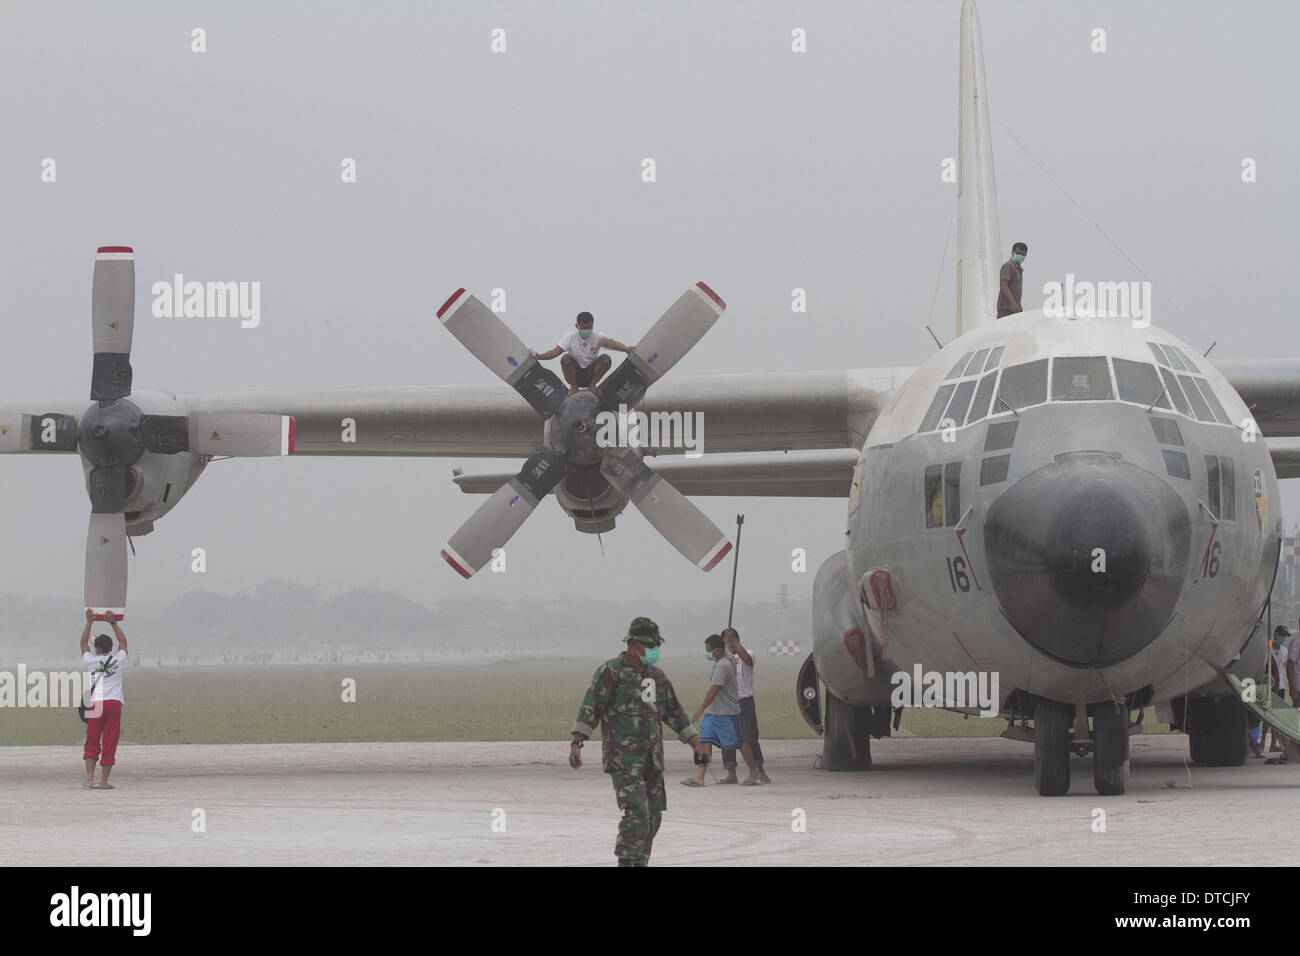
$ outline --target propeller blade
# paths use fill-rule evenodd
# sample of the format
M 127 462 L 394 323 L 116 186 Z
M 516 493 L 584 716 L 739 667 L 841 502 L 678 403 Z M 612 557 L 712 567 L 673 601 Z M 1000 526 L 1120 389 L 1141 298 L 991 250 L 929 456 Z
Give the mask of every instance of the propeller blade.
M 184 416 L 173 416 L 144 414 L 140 418 L 139 423 L 141 438 L 149 451 L 161 454 L 173 454 L 189 451 L 189 420 Z
M 671 369 L 698 343 L 725 309 L 725 302 L 702 281 L 686 291 L 656 322 L 622 363 L 596 387 L 603 410 L 617 411 L 621 404 L 631 408 L 638 404 L 648 388 Z
M 690 501 L 646 464 L 633 448 L 607 451 L 600 469 L 610 483 L 639 510 L 656 530 L 685 557 L 704 571 L 709 571 L 725 556 L 732 546 L 728 538 Z
M 121 616 L 125 609 L 127 593 L 127 539 L 125 517 L 120 511 L 116 513 L 93 513 L 90 517 L 86 554 L 84 595 L 86 607 L 99 612 L 98 619 L 103 620 L 102 612 L 108 609 Z
M 296 439 L 296 423 L 292 417 L 257 413 L 192 414 L 187 420 L 188 448 L 191 452 L 213 456 L 266 457 L 293 455 Z
M 544 419 L 553 416 L 563 405 L 568 390 L 558 377 L 529 354 L 528 349 L 503 321 L 474 296 L 462 288 L 444 303 L 437 315 L 447 329 L 490 370 L 518 392 Z
M 130 395 L 132 383 L 130 356 L 132 344 L 135 290 L 135 267 L 133 249 L 123 246 L 105 246 L 97 251 L 93 282 L 92 309 L 92 330 L 94 353 L 91 399 L 97 401 L 113 401 Z
M 537 505 L 567 473 L 566 459 L 561 453 L 547 450 L 538 453 L 527 460 L 518 474 L 494 493 L 455 533 L 440 554 L 459 574 L 468 579 L 491 561 L 494 550 L 504 546 L 534 510 Z
M 0 414 L 0 453 L 37 452 L 67 452 L 76 451 L 78 446 L 78 422 L 73 416 L 57 413 L 33 414 Z
M 126 475 L 124 469 L 110 466 L 102 466 L 94 469 L 89 475 L 89 494 L 93 514 L 114 514 L 123 512 L 126 495 Z

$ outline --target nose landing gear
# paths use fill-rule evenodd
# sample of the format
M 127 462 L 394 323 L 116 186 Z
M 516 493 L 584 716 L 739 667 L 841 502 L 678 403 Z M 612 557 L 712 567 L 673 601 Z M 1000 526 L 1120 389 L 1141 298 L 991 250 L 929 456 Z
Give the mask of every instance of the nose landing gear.
M 1038 794 L 1044 796 L 1062 796 L 1069 792 L 1071 751 L 1080 756 L 1092 752 L 1094 784 L 1097 793 L 1104 795 L 1123 795 L 1129 778 L 1129 727 L 1127 703 L 1101 703 L 1088 705 L 1087 713 L 1092 719 L 1091 736 L 1088 735 L 1087 717 L 1082 718 L 1078 739 L 1071 736 L 1071 729 L 1075 722 L 1076 706 L 1038 697 L 1034 711 L 1035 785 Z

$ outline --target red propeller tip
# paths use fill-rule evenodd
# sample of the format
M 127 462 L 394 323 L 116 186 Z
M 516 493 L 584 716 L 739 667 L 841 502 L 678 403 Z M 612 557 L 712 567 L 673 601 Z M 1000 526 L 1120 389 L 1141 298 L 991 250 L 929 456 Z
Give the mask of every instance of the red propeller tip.
M 114 253 L 122 253 L 133 254 L 134 251 L 132 247 L 122 246 L 106 246 L 97 248 L 97 254 Z
M 732 548 L 732 544 L 728 541 L 707 565 L 703 566 L 703 569 L 706 573 L 719 563 Z
M 450 297 L 446 301 L 437 312 L 437 316 L 440 320 L 448 310 L 466 291 L 464 288 L 460 288 Z
M 441 555 L 452 568 L 463 577 L 467 579 L 472 577 L 471 573 L 464 568 L 454 559 L 450 556 L 446 550 L 442 550 Z
M 720 311 L 725 310 L 726 304 L 708 285 L 701 281 L 696 284 L 698 288 L 708 296 L 718 307 Z

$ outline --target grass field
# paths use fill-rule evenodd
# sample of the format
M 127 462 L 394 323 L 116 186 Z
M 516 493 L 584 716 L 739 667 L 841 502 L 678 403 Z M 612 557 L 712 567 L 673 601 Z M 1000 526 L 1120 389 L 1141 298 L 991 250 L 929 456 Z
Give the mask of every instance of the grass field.
M 566 739 L 598 659 L 524 658 L 471 663 L 341 664 L 132 668 L 125 675 L 124 743 L 151 744 L 525 740 Z M 793 688 L 800 660 L 762 657 L 756 669 L 756 696 L 762 737 L 773 739 L 811 739 L 816 736 L 797 713 Z M 84 740 L 84 729 L 73 709 L 0 709 L 0 745 L 72 745 Z M 1005 727 L 1005 720 L 968 718 L 942 711 L 910 709 L 903 713 L 902 729 L 923 737 L 997 736 Z M 666 659 L 662 665 L 690 714 L 708 689 L 709 663 L 703 657 Z M 343 703 L 343 681 L 350 677 L 356 681 L 356 703 Z

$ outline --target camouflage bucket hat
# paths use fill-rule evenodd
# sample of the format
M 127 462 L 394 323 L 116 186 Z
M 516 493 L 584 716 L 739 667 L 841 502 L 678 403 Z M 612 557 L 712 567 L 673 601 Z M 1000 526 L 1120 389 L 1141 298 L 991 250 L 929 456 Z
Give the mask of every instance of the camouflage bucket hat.
M 631 622 L 626 640 L 638 642 L 650 646 L 658 646 L 664 642 L 656 623 L 645 617 L 638 617 Z

